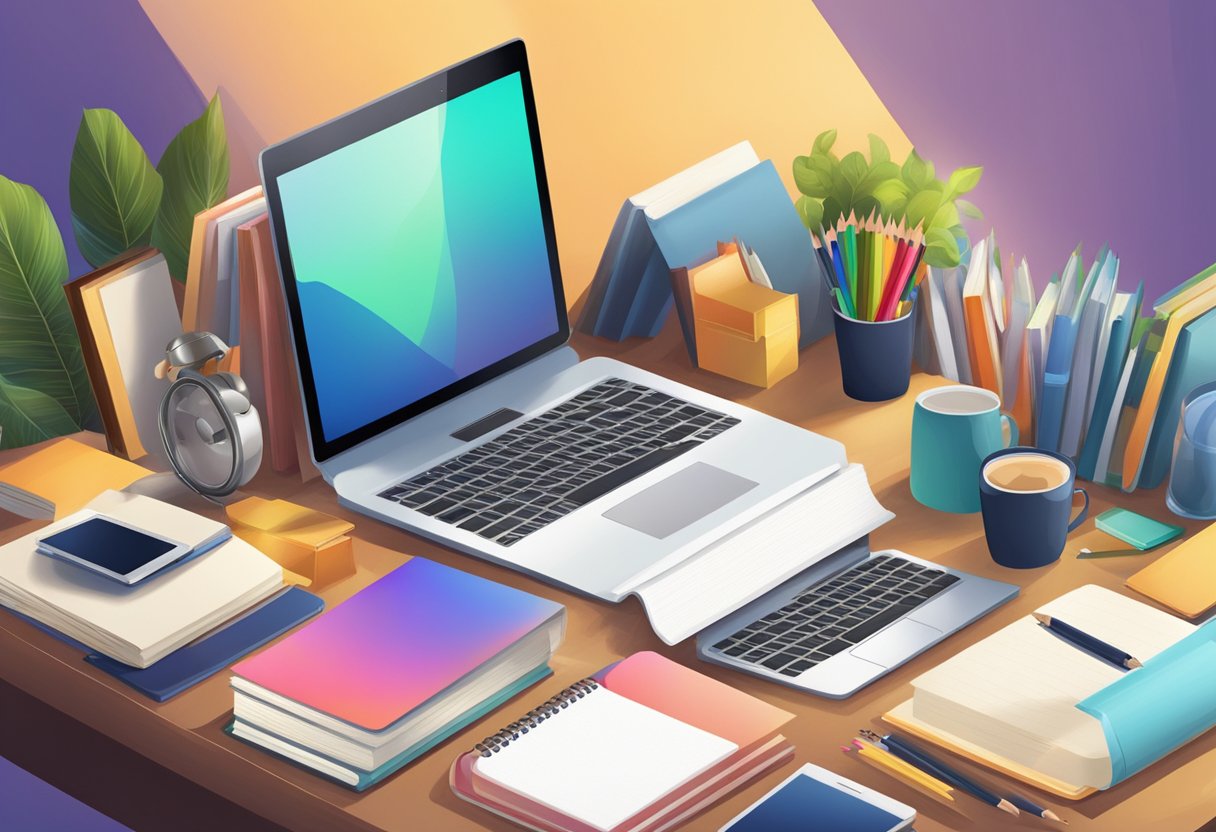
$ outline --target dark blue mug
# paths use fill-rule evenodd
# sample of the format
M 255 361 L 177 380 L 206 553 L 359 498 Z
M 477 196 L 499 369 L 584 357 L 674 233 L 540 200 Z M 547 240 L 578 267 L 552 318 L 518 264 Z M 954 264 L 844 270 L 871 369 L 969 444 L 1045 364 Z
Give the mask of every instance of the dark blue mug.
M 1090 499 L 1084 489 L 1075 487 L 1076 469 L 1071 459 L 1058 453 L 1029 447 L 1013 447 L 994 452 L 985 458 L 980 468 L 979 482 L 981 507 L 988 548 L 994 560 L 1000 565 L 1013 568 L 1035 568 L 1055 562 L 1063 552 L 1068 534 L 1077 528 L 1087 517 Z M 1070 519 L 1074 494 L 1083 495 L 1084 503 L 1078 515 Z

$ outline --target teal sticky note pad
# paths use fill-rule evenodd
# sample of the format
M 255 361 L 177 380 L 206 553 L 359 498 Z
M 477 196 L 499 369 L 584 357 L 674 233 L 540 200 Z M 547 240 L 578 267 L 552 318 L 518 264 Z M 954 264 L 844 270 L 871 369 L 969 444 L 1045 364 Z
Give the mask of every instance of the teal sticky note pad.
M 1097 528 L 1143 551 L 1153 548 L 1182 535 L 1184 531 L 1182 527 L 1158 521 L 1123 508 L 1112 508 L 1097 516 L 1095 522 Z

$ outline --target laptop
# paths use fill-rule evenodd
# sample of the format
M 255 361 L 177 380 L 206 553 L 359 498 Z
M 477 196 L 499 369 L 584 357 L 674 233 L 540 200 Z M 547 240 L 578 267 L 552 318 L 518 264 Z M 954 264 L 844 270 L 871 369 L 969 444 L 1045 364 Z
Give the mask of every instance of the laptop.
M 581 360 L 567 343 L 570 333 L 537 118 L 524 43 L 516 39 L 262 151 L 260 165 L 292 333 L 312 455 L 344 506 L 469 553 L 604 600 L 620 601 L 640 584 L 837 472 L 848 463 L 841 443 L 607 357 Z

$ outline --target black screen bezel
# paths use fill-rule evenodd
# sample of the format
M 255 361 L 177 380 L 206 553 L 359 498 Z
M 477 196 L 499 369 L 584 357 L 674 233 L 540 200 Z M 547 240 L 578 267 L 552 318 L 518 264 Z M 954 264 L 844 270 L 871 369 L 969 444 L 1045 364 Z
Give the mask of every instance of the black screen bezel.
M 517 39 L 447 68 L 316 127 L 263 150 L 258 159 L 298 367 L 298 376 L 315 460 L 320 463 L 499 376 L 565 343 L 571 335 L 559 264 L 551 204 L 531 81 L 524 42 Z M 310 162 L 468 92 L 519 72 L 531 144 L 540 208 L 552 281 L 558 329 L 535 343 L 418 400 L 343 435 L 325 439 L 282 209 L 277 178 Z

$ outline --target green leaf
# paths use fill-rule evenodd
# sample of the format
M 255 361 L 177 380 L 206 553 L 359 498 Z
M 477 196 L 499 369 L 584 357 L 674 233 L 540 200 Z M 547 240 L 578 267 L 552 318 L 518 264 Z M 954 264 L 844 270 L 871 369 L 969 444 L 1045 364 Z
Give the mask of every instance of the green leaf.
M 870 160 L 871 166 L 881 162 L 890 162 L 890 153 L 886 144 L 881 138 L 874 134 L 869 134 Z
M 152 227 L 162 195 L 163 182 L 141 146 L 116 113 L 107 109 L 86 109 L 82 115 L 71 160 L 69 191 L 72 224 L 81 253 L 92 266 L 99 266 L 131 248 L 148 244 Z
M 75 432 L 80 429 L 75 421 L 54 398 L 36 390 L 11 384 L 8 380 L 0 375 L 0 450 L 21 447 Z
M 95 425 L 96 409 L 80 349 L 80 344 L 62 286 L 69 273 L 62 239 L 47 204 L 33 188 L 0 176 L 0 372 L 12 386 L 32 389 L 54 399 L 80 429 Z
M 828 154 L 813 153 L 811 156 L 807 157 L 811 168 L 829 177 L 834 175 L 839 165 L 839 161 L 834 155 Z
M 918 191 L 932 178 L 930 167 L 917 153 L 913 147 L 902 167 L 902 177 L 911 190 Z
M 887 181 L 897 181 L 903 183 L 900 179 L 900 168 L 891 161 L 881 161 L 870 166 L 863 180 L 858 186 L 857 190 L 867 195 L 873 195 L 875 187 Z
M 925 233 L 925 262 L 931 266 L 941 268 L 952 268 L 960 264 L 961 254 L 958 242 L 953 234 L 945 228 L 932 228 Z
M 982 166 L 973 166 L 957 169 L 950 174 L 946 188 L 947 198 L 950 199 L 973 190 L 979 183 L 983 170 Z
M 937 211 L 942 199 L 942 193 L 936 190 L 924 189 L 910 198 L 905 209 L 905 221 L 909 227 L 920 226 L 925 219 L 931 216 Z
M 217 93 L 200 118 L 186 125 L 168 145 L 157 167 L 164 181 L 164 194 L 153 226 L 151 243 L 164 254 L 171 274 L 179 281 L 185 280 L 194 217 L 199 212 L 216 204 L 226 197 L 229 177 L 229 155 L 221 104 Z
M 796 186 L 806 196 L 822 198 L 827 196 L 831 189 L 831 176 L 811 164 L 812 157 L 804 156 L 795 157 L 793 165 L 793 175 Z
M 843 205 L 834 196 L 830 196 L 823 201 L 822 207 L 823 213 L 822 221 L 825 228 L 830 228 L 834 227 L 843 215 Z
M 979 208 L 969 201 L 961 198 L 956 198 L 954 202 L 959 212 L 964 216 L 974 219 L 983 219 L 983 215 Z
M 855 214 L 858 219 L 869 216 L 881 207 L 878 201 L 873 196 L 866 195 L 860 196 L 855 200 L 851 209 Z
M 881 203 L 885 212 L 890 212 L 893 205 L 899 205 L 901 210 L 906 201 L 909 194 L 908 186 L 899 178 L 890 178 L 877 183 L 871 190 L 871 195 Z
M 865 178 L 869 168 L 864 156 L 860 152 L 854 151 L 848 154 L 841 160 L 840 167 L 841 174 L 854 191 Z
M 953 202 L 947 201 L 943 201 L 934 213 L 930 215 L 926 224 L 928 228 L 944 228 L 948 229 L 960 225 L 960 219 L 958 210 Z
M 804 225 L 809 229 L 817 229 L 821 224 L 823 217 L 823 200 L 801 195 L 795 203 L 795 208 Z
M 838 130 L 834 129 L 830 129 L 819 134 L 814 141 L 813 146 L 813 152 L 828 155 L 837 137 Z

